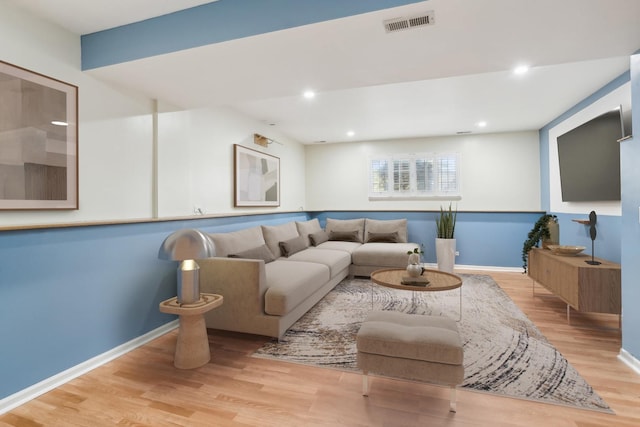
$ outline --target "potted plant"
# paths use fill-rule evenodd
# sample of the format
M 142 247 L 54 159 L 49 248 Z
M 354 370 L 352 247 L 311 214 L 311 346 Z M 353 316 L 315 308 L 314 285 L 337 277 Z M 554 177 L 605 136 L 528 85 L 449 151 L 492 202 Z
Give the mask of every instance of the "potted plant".
M 457 215 L 457 210 L 452 209 L 451 202 L 447 211 L 440 207 L 440 213 L 436 220 L 437 235 L 436 242 L 436 257 L 439 270 L 452 273 L 455 261 L 456 241 L 454 237 Z
M 540 241 L 542 241 L 545 248 L 547 244 L 558 244 L 558 230 L 557 215 L 543 214 L 536 222 L 528 234 L 526 239 L 523 244 L 522 254 L 523 268 L 524 269 L 523 273 L 527 273 L 528 259 L 528 252 L 534 247 L 538 247 Z

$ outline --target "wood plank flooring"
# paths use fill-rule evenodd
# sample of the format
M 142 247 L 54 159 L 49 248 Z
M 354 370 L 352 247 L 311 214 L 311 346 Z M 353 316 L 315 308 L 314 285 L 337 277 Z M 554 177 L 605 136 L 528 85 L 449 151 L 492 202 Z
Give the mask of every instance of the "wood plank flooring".
M 538 285 L 533 296 L 531 279 L 520 273 L 477 271 L 492 276 L 536 325 L 615 411 L 615 415 L 460 390 L 456 415 L 448 412 L 449 390 L 438 386 L 374 377 L 369 398 L 361 397 L 361 377 L 357 374 L 248 357 L 266 338 L 209 330 L 212 359 L 208 365 L 194 370 L 177 370 L 172 363 L 177 331 L 173 331 L 133 351 L 1 416 L 0 426 L 280 426 L 630 426 L 640 426 L 640 376 L 617 359 L 621 342 L 617 316 L 573 313 L 571 325 L 566 323 L 566 306 Z

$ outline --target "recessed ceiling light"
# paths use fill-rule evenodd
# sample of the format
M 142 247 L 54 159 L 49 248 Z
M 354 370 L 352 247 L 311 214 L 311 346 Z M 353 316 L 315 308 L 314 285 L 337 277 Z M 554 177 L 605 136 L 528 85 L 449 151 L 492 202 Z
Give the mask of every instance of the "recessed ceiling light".
M 348 137 L 353 137 L 355 134 L 355 132 L 353 131 L 348 131 L 347 134 Z
M 50 123 L 57 126 L 68 126 L 68 124 L 67 122 L 59 121 L 55 121 L 55 120 Z
M 487 126 L 487 122 L 485 121 L 480 121 L 476 123 L 476 126 L 481 127 L 482 127 L 482 128 Z
M 303 97 L 306 99 L 313 99 L 315 96 L 316 95 L 314 91 L 310 90 L 306 90 L 303 94 Z
M 526 74 L 529 70 L 529 66 L 525 65 L 519 65 L 513 69 L 513 73 L 516 75 L 521 75 Z

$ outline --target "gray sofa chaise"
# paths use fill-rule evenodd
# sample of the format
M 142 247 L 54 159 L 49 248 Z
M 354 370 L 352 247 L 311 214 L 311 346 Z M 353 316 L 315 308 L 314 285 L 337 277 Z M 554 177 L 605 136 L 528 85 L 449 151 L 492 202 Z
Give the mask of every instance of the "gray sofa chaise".
M 281 338 L 288 328 L 320 300 L 334 287 L 347 276 L 368 276 L 372 271 L 382 268 L 405 268 L 408 263 L 407 252 L 416 248 L 417 244 L 407 242 L 407 223 L 405 219 L 383 221 L 363 218 L 350 220 L 327 219 L 324 230 L 317 219 L 300 222 L 296 221 L 274 226 L 259 226 L 233 232 L 210 234 L 216 249 L 216 257 L 199 260 L 201 292 L 220 294 L 224 296 L 224 304 L 205 315 L 207 327 L 212 328 Z

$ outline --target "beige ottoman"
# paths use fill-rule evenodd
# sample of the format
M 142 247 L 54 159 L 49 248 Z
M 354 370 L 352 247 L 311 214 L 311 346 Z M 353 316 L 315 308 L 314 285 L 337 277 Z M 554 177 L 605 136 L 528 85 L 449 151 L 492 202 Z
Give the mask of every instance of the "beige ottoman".
M 446 317 L 438 316 L 415 315 L 391 311 L 373 311 L 365 319 L 357 335 L 357 365 L 363 372 L 363 395 L 367 396 L 369 391 L 368 372 L 387 376 L 451 386 L 450 412 L 456 412 L 456 386 L 462 383 L 464 375 L 462 343 L 455 320 Z

